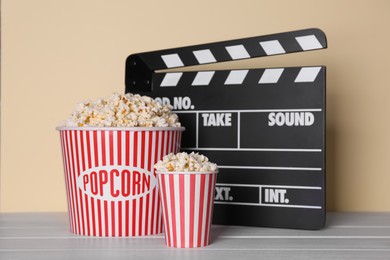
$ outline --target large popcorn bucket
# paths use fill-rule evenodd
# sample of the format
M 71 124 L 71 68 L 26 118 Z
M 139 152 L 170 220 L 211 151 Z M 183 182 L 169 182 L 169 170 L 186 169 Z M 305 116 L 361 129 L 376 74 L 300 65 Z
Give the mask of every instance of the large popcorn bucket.
M 167 246 L 181 248 L 193 248 L 206 246 L 210 244 L 211 225 L 213 212 L 215 187 L 217 172 L 157 172 L 163 208 L 163 216 L 165 231 L 165 238 Z
M 72 233 L 90 236 L 105 236 L 114 237 L 141 236 L 161 233 L 163 228 L 162 221 L 162 214 L 157 177 L 153 167 L 155 163 L 168 153 L 177 153 L 180 149 L 181 136 L 184 128 L 180 127 L 151 127 L 115 128 L 109 127 L 105 128 L 89 127 L 59 127 L 61 141 L 70 226 Z

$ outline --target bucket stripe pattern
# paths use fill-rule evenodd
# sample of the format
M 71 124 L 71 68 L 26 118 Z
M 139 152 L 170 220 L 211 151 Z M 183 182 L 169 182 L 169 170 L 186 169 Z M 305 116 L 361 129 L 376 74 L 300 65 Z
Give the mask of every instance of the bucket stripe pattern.
M 112 185 L 108 189 L 117 193 L 122 193 L 130 194 L 130 188 L 124 185 L 117 187 L 114 182 L 109 183 L 109 175 L 124 180 L 123 174 L 119 177 L 119 171 L 109 172 L 116 167 L 123 169 L 136 167 L 151 173 L 151 177 L 157 185 L 157 177 L 152 166 L 165 155 L 171 152 L 176 153 L 180 150 L 181 131 L 171 130 L 139 131 L 117 130 L 61 130 L 60 132 L 68 207 L 71 231 L 76 234 L 91 236 L 140 236 L 161 233 L 163 228 L 158 185 L 153 187 L 149 184 L 141 185 L 140 179 L 133 181 L 132 195 L 137 194 L 141 195 L 125 197 L 118 199 L 106 196 L 99 198 L 103 191 L 102 187 Z M 84 191 L 80 185 L 79 177 L 87 171 L 92 172 L 90 176 L 91 180 L 95 180 L 96 185 L 91 185 L 92 192 L 98 196 L 92 196 Z M 99 172 L 92 169 L 102 169 L 99 180 Z
M 206 246 L 210 244 L 210 231 L 213 212 L 214 194 L 216 179 L 216 173 L 188 174 L 168 174 L 158 173 L 164 214 L 165 237 L 167 246 L 171 247 L 186 248 L 192 248 Z

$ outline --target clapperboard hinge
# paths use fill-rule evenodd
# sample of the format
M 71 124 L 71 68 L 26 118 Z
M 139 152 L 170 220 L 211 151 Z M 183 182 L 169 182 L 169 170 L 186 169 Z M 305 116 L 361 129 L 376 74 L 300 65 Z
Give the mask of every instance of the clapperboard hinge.
M 182 150 L 201 152 L 219 165 L 219 170 L 215 198 L 214 223 L 224 224 L 312 229 L 318 229 L 324 226 L 326 213 L 325 196 L 325 107 L 326 66 L 282 67 L 226 70 L 176 71 L 182 67 L 207 64 L 307 51 L 328 48 L 325 34 L 320 29 L 306 29 L 296 31 L 204 44 L 148 52 L 133 54 L 127 58 L 125 79 L 126 91 L 152 96 L 161 103 L 172 105 L 186 129 L 183 135 Z

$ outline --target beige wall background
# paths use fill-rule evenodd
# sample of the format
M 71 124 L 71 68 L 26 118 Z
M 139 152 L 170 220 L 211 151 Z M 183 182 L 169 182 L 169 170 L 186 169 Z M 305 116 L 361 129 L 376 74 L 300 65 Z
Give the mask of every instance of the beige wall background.
M 126 57 L 132 53 L 260 35 L 314 27 L 320 28 L 327 34 L 329 47 L 325 50 L 263 58 L 211 66 L 216 69 L 308 65 L 326 65 L 328 69 L 327 84 L 327 205 L 329 210 L 340 211 L 390 211 L 390 183 L 389 164 L 390 160 L 389 107 L 390 88 L 389 84 L 390 58 L 390 0 L 360 0 L 356 1 L 336 0 L 257 1 L 243 0 L 203 0 L 191 1 L 169 0 L 162 1 L 98 0 L 2 0 L 1 13 L 1 173 L 0 212 L 66 211 L 66 201 L 59 136 L 54 128 L 71 113 L 78 101 L 107 96 L 113 92 L 124 93 L 124 65 Z

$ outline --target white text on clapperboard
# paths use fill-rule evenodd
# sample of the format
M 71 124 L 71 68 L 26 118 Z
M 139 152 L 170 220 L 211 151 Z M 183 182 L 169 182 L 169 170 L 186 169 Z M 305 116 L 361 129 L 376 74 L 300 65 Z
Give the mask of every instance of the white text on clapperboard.
M 291 126 L 309 126 L 313 125 L 314 121 L 314 117 L 313 113 L 309 112 L 279 112 L 277 113 L 273 112 L 268 114 L 268 125 L 271 126 L 284 126 L 282 125 Z
M 156 97 L 155 100 L 161 104 L 166 105 L 172 105 L 174 110 L 185 110 L 194 109 L 195 107 L 192 103 L 190 97 L 186 96 L 184 97 L 173 97 L 173 105 L 171 102 L 169 98 L 167 97 Z

